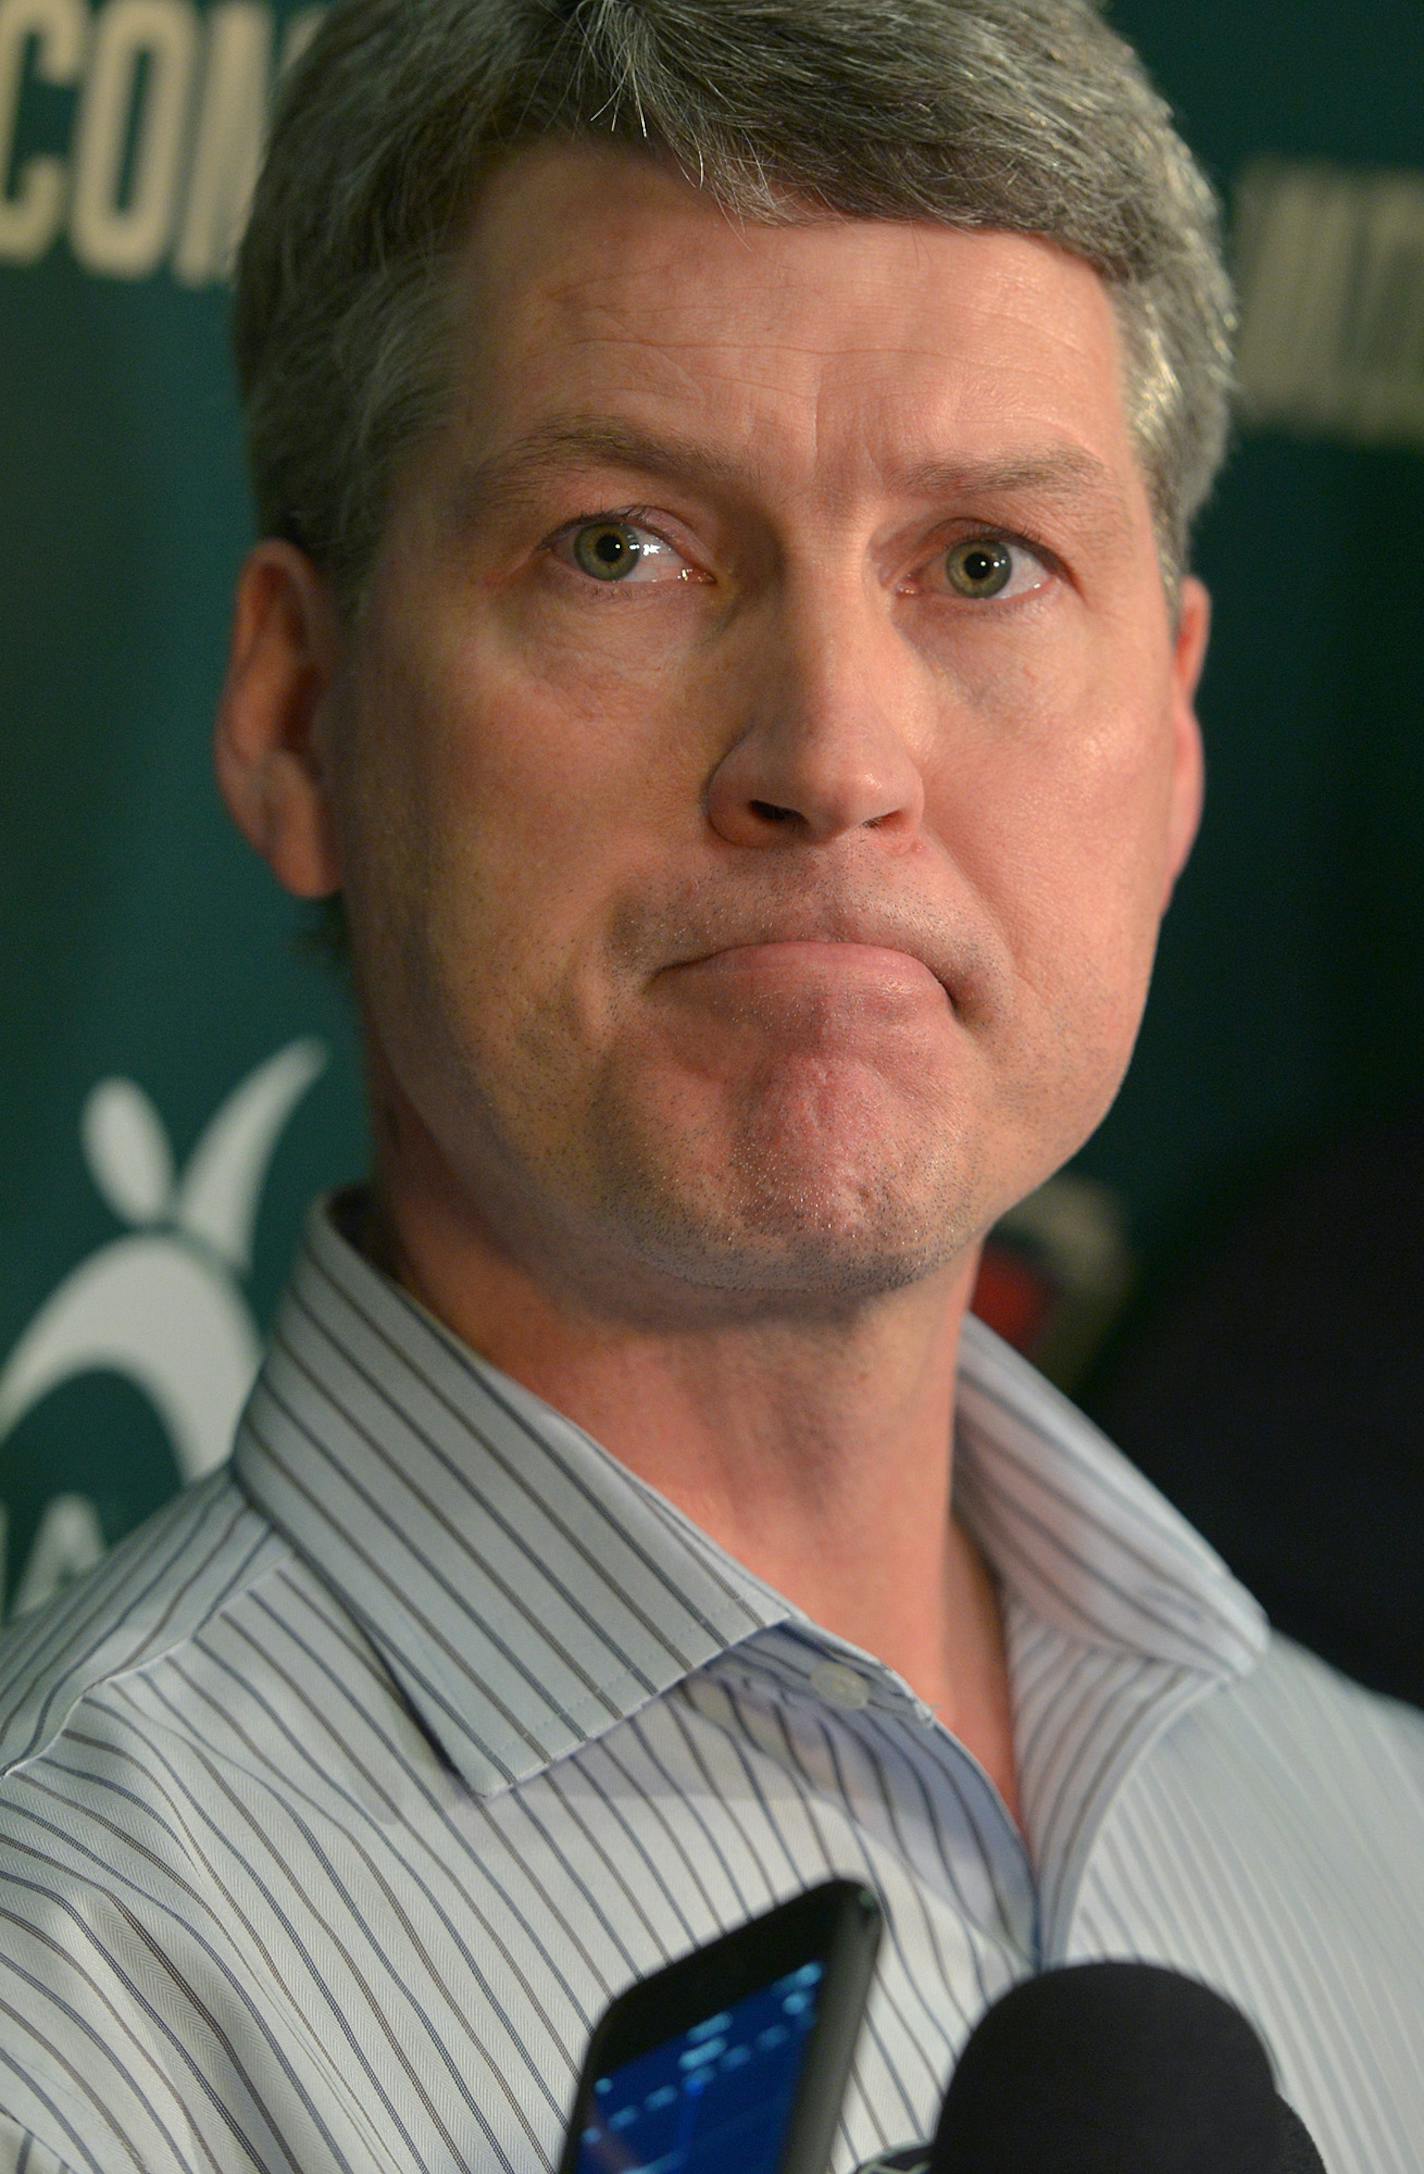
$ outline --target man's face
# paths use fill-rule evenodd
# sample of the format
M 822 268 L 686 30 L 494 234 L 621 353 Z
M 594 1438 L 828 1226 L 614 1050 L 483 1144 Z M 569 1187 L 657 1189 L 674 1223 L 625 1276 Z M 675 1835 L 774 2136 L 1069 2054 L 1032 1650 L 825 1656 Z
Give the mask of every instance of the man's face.
M 1005 234 L 844 220 L 740 231 L 673 173 L 619 151 L 550 145 L 515 159 L 484 192 L 465 259 L 456 415 L 402 477 L 328 750 L 341 863 L 397 1215 L 406 1179 L 521 1266 L 613 1305 L 649 1289 L 843 1302 L 950 1269 L 996 1217 L 1065 1161 L 1097 1125 L 1119 1086 L 1141 1016 L 1160 917 L 1198 820 L 1199 752 L 1192 706 L 1205 603 L 1193 584 L 1174 638 L 1124 410 L 1116 318 L 1098 275 L 1047 243 Z

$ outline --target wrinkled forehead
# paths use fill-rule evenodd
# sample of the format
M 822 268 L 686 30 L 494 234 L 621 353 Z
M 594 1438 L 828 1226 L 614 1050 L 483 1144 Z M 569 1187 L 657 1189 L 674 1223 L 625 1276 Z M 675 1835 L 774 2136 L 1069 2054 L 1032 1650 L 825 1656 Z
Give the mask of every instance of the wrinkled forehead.
M 460 429 L 474 441 L 513 441 L 565 416 L 598 414 L 658 433 L 694 431 L 769 476 L 810 478 L 832 493 L 868 489 L 935 454 L 1008 457 L 1017 452 L 1073 447 L 1111 473 L 1124 494 L 1142 488 L 1128 428 L 1117 312 L 1096 270 L 1045 239 L 929 223 L 812 216 L 782 225 L 739 223 L 669 167 L 621 149 L 558 144 L 519 153 L 482 190 L 457 271 L 456 336 Z

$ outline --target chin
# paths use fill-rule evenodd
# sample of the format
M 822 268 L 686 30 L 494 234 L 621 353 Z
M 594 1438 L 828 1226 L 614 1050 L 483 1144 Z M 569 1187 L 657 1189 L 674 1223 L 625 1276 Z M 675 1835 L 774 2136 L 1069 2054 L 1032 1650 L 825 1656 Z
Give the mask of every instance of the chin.
M 949 1170 L 918 1159 L 911 1171 L 891 1170 L 861 1142 L 854 1163 L 814 1167 L 808 1157 L 737 1156 L 715 1169 L 643 1170 L 635 1183 L 619 1182 L 604 1202 L 605 1217 L 618 1225 L 622 1243 L 654 1276 L 697 1290 L 766 1303 L 780 1299 L 836 1310 L 905 1288 L 947 1268 L 983 1235 L 974 1204 Z

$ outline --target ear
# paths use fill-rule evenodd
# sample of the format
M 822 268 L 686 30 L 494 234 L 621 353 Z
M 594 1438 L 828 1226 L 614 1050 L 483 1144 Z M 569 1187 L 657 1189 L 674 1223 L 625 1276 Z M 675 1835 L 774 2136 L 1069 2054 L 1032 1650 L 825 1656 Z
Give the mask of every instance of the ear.
M 214 753 L 219 788 L 235 824 L 289 892 L 304 898 L 321 898 L 340 889 L 342 879 L 325 754 L 335 685 L 344 645 L 329 583 L 306 554 L 285 541 L 266 538 L 247 557 L 238 582 L 229 668 L 217 718 Z
M 1199 580 L 1188 576 L 1182 583 L 1172 659 L 1170 695 L 1173 756 L 1168 842 L 1168 871 L 1161 909 L 1165 915 L 1177 880 L 1188 859 L 1200 826 L 1205 790 L 1203 742 L 1194 702 L 1205 658 L 1212 612 L 1208 592 Z

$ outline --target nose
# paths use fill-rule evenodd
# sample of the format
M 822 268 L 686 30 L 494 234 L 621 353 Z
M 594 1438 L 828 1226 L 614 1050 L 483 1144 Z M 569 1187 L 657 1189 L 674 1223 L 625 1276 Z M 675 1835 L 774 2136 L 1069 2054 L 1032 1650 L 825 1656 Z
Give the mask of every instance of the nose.
M 714 829 L 730 843 L 755 847 L 799 842 L 827 843 L 854 831 L 875 830 L 887 845 L 906 846 L 920 834 L 925 800 L 918 731 L 921 665 L 894 626 L 883 596 L 842 592 L 836 597 L 780 599 L 747 647 L 735 683 L 741 702 L 742 729 L 717 763 L 707 790 L 707 814 Z

